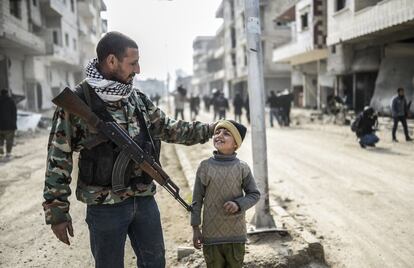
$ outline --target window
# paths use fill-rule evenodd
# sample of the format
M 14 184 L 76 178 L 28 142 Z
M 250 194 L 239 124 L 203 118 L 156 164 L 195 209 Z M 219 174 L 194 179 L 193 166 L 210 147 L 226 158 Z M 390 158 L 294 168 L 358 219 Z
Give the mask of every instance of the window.
M 32 0 L 32 4 L 33 6 L 37 6 L 37 0 Z
M 21 12 L 22 14 L 21 7 L 21 0 L 9 0 L 10 10 L 10 14 L 17 18 L 21 19 Z
M 247 66 L 248 63 L 246 62 L 248 61 L 247 50 L 246 46 L 243 47 L 244 55 L 244 66 Z
M 69 37 L 68 33 L 65 33 L 65 44 L 68 48 L 69 46 Z
M 307 11 L 305 14 L 304 12 L 301 16 L 301 27 L 302 31 L 305 30 L 307 30 L 309 26 L 308 19 L 308 14 L 309 14 Z
M 285 27 L 289 26 L 289 22 L 285 21 L 274 21 L 274 26 L 276 29 L 280 27 Z
M 335 11 L 339 11 L 345 8 L 346 6 L 346 0 L 335 0 Z
M 59 45 L 58 31 L 57 33 L 57 31 L 53 31 L 53 44 L 58 45 Z
M 74 37 L 73 39 L 73 46 L 74 50 L 77 50 L 77 41 Z
M 75 5 L 74 0 L 70 0 L 70 4 L 71 10 L 74 14 L 75 11 Z
M 231 30 L 231 47 L 234 48 L 236 47 L 236 31 L 234 27 L 232 27 Z
M 336 54 L 336 45 L 332 45 L 331 48 L 331 52 L 332 54 Z
M 261 30 L 264 30 L 265 20 L 265 6 L 260 6 L 260 18 L 261 26 Z
M 236 66 L 237 65 L 236 58 L 236 54 L 235 53 L 231 53 L 232 66 Z
M 261 41 L 262 56 L 262 59 L 265 59 L 265 49 L 266 45 L 265 41 Z

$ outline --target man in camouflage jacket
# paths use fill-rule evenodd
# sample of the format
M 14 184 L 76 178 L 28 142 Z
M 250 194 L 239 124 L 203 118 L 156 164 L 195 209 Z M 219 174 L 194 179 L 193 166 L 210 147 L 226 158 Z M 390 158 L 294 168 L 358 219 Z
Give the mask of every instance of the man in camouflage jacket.
M 71 175 L 73 167 L 72 152 L 80 152 L 79 166 L 80 174 L 77 183 L 76 196 L 78 200 L 87 204 L 87 214 L 86 221 L 89 227 L 91 248 L 96 267 L 123 267 L 124 249 L 127 234 L 137 257 L 137 266 L 142 267 L 165 267 L 165 252 L 159 212 L 154 198 L 155 186 L 152 181 L 139 181 L 142 171 L 134 166 L 130 176 L 138 179 L 121 194 L 112 193 L 111 185 L 98 185 L 84 176 L 86 167 L 81 165 L 86 142 L 91 139 L 91 133 L 83 120 L 58 107 L 55 113 L 49 139 L 45 185 L 43 195 L 45 200 L 43 204 L 46 220 L 59 240 L 69 245 L 68 233 L 73 237 L 73 229 L 69 212 L 69 203 Z M 187 122 L 170 119 L 143 94 L 132 88 L 133 76 L 140 73 L 138 47 L 134 41 L 119 32 L 108 32 L 97 45 L 98 58 L 90 63 L 86 71 L 87 78 L 82 84 L 102 99 L 106 110 L 115 121 L 134 137 L 145 131 L 140 125 L 140 120 L 135 114 L 137 109 L 141 112 L 152 138 L 158 140 L 189 145 L 206 142 L 212 135 L 214 124 L 205 124 L 198 122 Z M 100 163 L 99 159 L 105 157 L 95 150 L 95 156 L 98 160 L 98 166 L 93 166 L 94 177 L 97 177 L 96 170 L 100 168 L 104 170 L 113 163 Z M 77 91 L 82 88 L 78 86 Z

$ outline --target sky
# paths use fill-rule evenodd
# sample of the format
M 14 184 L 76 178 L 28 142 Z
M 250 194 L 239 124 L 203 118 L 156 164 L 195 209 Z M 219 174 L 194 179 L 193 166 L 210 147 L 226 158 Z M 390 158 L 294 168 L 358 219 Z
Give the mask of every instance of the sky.
M 171 1 L 165 0 L 104 0 L 108 10 L 102 16 L 108 20 L 108 31 L 119 31 L 129 36 L 135 40 L 139 46 L 140 56 L 141 74 L 137 77 L 141 79 L 155 78 L 165 80 L 168 72 L 174 78 L 176 69 L 182 69 L 188 74 L 192 74 L 192 43 L 196 36 L 215 35 L 223 20 L 215 18 L 215 14 L 221 0 L 175 0 Z

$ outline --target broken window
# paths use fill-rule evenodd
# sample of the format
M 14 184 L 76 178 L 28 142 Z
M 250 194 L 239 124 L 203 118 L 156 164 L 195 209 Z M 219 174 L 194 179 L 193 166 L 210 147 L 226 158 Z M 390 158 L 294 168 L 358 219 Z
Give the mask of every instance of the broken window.
M 335 3 L 335 11 L 339 11 L 345 8 L 346 6 L 346 0 L 336 0 Z
M 55 29 L 52 34 L 53 36 L 53 44 L 58 45 L 59 45 L 59 42 L 58 33 Z
M 308 14 L 309 14 L 307 11 L 305 14 L 304 12 L 301 16 L 301 27 L 302 31 L 305 30 L 307 30 L 309 26 L 308 19 Z
M 21 6 L 21 0 L 9 0 L 10 10 L 10 14 L 19 19 L 21 19 L 21 13 L 22 15 Z
M 70 3 L 71 11 L 74 12 L 75 12 L 75 5 L 74 0 L 71 0 Z

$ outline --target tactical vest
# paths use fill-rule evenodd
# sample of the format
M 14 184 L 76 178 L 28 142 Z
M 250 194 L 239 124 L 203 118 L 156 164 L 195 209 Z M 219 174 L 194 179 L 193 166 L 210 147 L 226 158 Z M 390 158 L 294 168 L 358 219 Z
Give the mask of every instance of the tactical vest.
M 112 178 L 112 172 L 116 159 L 121 151 L 113 142 L 106 140 L 90 149 L 83 148 L 80 152 L 79 161 L 79 170 L 78 179 L 82 180 L 86 185 L 103 186 L 111 186 Z M 84 81 L 76 87 L 76 93 L 91 109 L 100 119 L 106 122 L 111 122 L 115 121 L 106 109 L 104 101 L 95 93 L 88 84 Z M 140 130 L 139 134 L 132 139 L 145 151 L 153 157 L 159 164 L 160 140 L 153 141 L 141 111 L 136 106 L 134 113 L 139 124 Z M 134 164 L 131 160 L 124 176 L 125 186 L 134 185 L 138 183 L 150 184 L 153 179 L 143 171 L 141 176 L 138 177 L 133 174 Z M 97 138 L 92 135 L 86 140 Z

